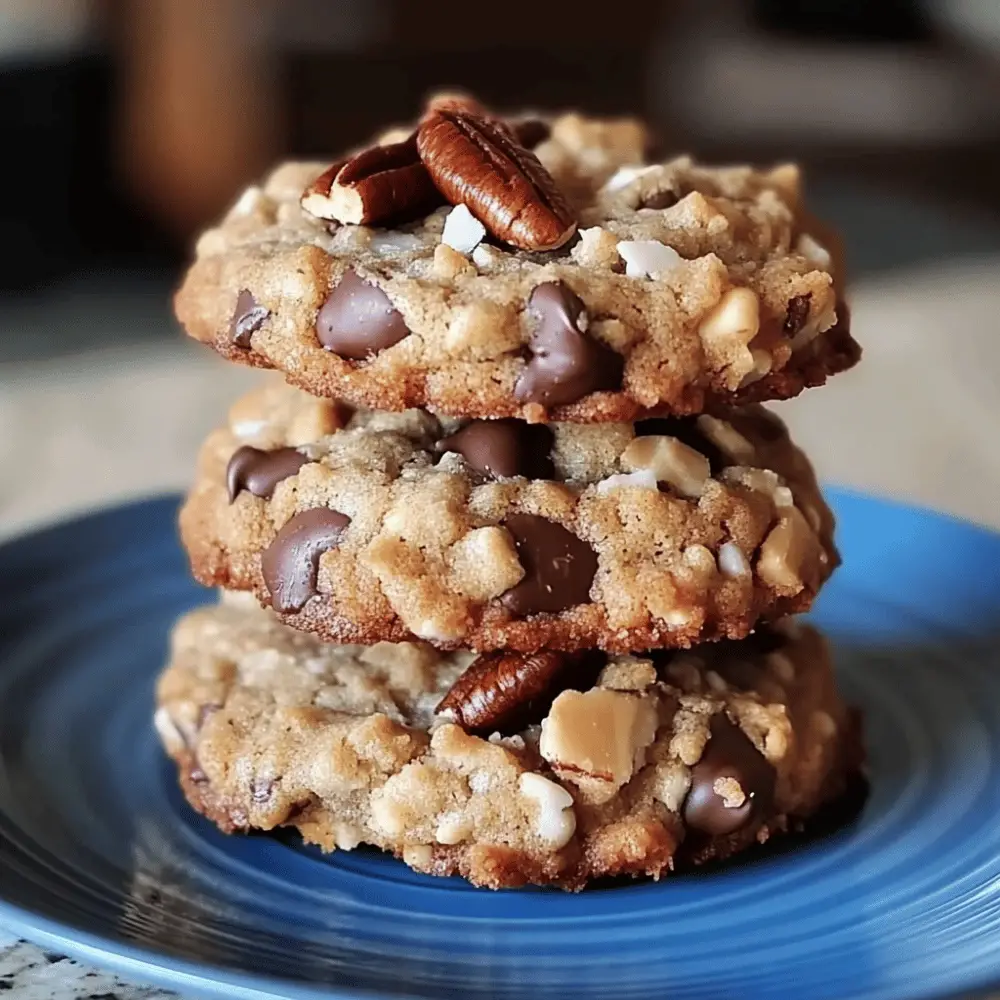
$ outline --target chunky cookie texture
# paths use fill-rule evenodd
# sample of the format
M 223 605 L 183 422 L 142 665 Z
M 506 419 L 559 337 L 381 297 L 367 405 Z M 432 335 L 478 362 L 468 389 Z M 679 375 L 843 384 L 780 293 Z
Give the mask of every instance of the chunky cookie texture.
M 227 832 L 293 827 L 328 852 L 373 843 L 420 871 L 440 875 L 457 873 L 486 888 L 551 883 L 573 890 L 604 875 L 663 876 L 679 865 L 722 858 L 798 825 L 841 793 L 863 757 L 855 722 L 837 694 L 826 648 L 814 630 L 795 626 L 683 653 L 612 657 L 592 654 L 585 678 L 574 667 L 535 691 L 534 709 L 518 720 L 471 734 L 441 701 L 458 690 L 458 704 L 470 701 L 461 679 L 478 661 L 468 652 L 443 653 L 423 644 L 328 646 L 282 625 L 243 594 L 185 616 L 175 628 L 169 665 L 158 682 L 155 724 L 167 753 L 176 761 L 188 801 Z
M 181 531 L 196 577 L 205 584 L 252 592 L 290 624 L 336 642 L 424 639 L 441 648 L 527 651 L 601 648 L 621 652 L 746 635 L 758 621 L 806 608 L 839 560 L 832 542 L 833 524 L 808 462 L 789 440 L 781 421 L 760 407 L 689 418 L 657 417 L 633 423 L 531 425 L 515 419 L 463 422 L 413 410 L 392 414 L 312 397 L 276 380 L 234 405 L 228 426 L 213 433 L 203 446 L 198 477 L 181 514 Z
M 789 397 L 856 363 L 860 350 L 851 337 L 831 254 L 801 202 L 797 169 L 706 168 L 682 157 L 660 165 L 643 162 L 644 133 L 635 122 L 601 122 L 567 114 L 548 123 L 504 123 L 471 103 L 436 103 L 414 133 L 393 132 L 375 147 L 338 164 L 288 163 L 245 192 L 222 223 L 201 237 L 194 262 L 176 298 L 176 312 L 189 333 L 234 361 L 277 369 L 307 391 L 386 411 L 421 406 L 440 414 L 533 421 L 622 422 L 654 410 L 688 415 L 715 406 Z

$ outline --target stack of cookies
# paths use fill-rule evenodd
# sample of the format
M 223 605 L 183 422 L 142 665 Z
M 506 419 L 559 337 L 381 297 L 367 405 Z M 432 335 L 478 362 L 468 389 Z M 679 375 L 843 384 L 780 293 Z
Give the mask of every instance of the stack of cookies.
M 228 425 L 208 437 L 180 525 L 195 577 L 222 590 L 220 601 L 180 620 L 158 689 L 157 728 L 191 805 L 228 832 L 292 827 L 326 851 L 374 844 L 426 874 L 460 874 L 482 887 L 553 883 L 573 890 L 602 875 L 653 875 L 732 854 L 802 825 L 841 796 L 863 760 L 856 716 L 840 701 L 824 639 L 787 616 L 806 610 L 838 562 L 832 521 L 807 460 L 760 401 L 789 397 L 858 361 L 825 233 L 802 207 L 795 167 L 709 169 L 684 158 L 648 164 L 644 129 L 634 121 L 501 118 L 467 97 L 435 98 L 416 127 L 391 131 L 357 154 L 330 164 L 287 163 L 243 195 L 221 224 L 204 235 L 175 305 L 186 331 L 230 360 L 280 372 L 230 410 Z

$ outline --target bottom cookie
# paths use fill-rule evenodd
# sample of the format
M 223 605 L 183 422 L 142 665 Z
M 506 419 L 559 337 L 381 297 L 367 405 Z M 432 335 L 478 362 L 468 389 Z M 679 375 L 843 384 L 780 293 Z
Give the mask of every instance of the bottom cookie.
M 159 680 L 155 723 L 164 747 L 177 764 L 187 801 L 227 832 L 295 827 L 306 840 L 328 851 L 370 844 L 391 852 L 416 870 L 437 875 L 461 874 L 476 885 L 493 888 L 548 883 L 574 890 L 601 876 L 662 876 L 678 867 L 724 858 L 801 825 L 845 793 L 864 761 L 858 719 L 839 699 L 825 642 L 813 629 L 789 621 L 739 642 L 716 643 L 685 652 L 574 658 L 555 671 L 535 657 L 478 658 L 466 652 L 443 653 L 421 644 L 327 645 L 289 628 L 244 595 L 224 595 L 221 604 L 191 612 L 175 626 L 170 662 Z M 529 700 L 511 705 L 511 677 L 536 679 L 519 690 Z

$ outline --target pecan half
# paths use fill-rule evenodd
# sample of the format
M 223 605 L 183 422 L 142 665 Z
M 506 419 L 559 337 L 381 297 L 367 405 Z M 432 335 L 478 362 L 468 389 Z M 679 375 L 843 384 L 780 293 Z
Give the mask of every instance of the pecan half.
M 450 715 L 469 732 L 492 733 L 524 720 L 526 706 L 552 691 L 554 681 L 563 669 L 579 658 L 549 650 L 528 655 L 501 651 L 481 655 L 465 670 L 439 704 L 437 714 Z
M 304 192 L 301 203 L 304 210 L 321 219 L 354 224 L 381 224 L 411 220 L 426 214 L 443 201 L 417 153 L 415 135 L 402 142 L 371 147 L 345 162 L 335 164 L 325 172 Z
M 537 157 L 518 143 L 512 130 L 499 120 L 452 108 L 441 108 L 426 118 L 419 127 L 416 140 L 419 153 L 438 189 L 454 205 L 463 204 L 498 238 L 520 249 L 536 251 L 552 250 L 565 244 L 575 232 L 577 224 L 573 211 Z

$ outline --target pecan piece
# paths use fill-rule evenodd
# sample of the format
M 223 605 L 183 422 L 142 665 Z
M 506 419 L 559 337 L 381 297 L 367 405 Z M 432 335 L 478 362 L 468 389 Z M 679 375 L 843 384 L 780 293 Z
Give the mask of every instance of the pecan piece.
M 538 251 L 555 249 L 567 242 L 576 230 L 577 223 L 573 212 L 551 177 L 534 154 L 519 144 L 513 131 L 502 121 L 453 108 L 441 108 L 421 122 L 416 141 L 420 155 L 438 189 L 454 205 L 465 204 L 494 236 L 520 249 Z
M 334 163 L 316 178 L 304 191 L 300 200 L 301 208 L 315 217 L 328 221 L 333 221 L 335 217 L 331 214 L 330 199 L 330 194 L 335 178 L 347 161 L 339 160 Z
M 302 207 L 311 214 L 322 219 L 354 224 L 382 224 L 412 220 L 426 214 L 440 204 L 442 200 L 417 152 L 415 135 L 402 142 L 371 147 L 345 162 L 335 164 L 321 175 L 303 194 Z
M 462 727 L 471 732 L 491 733 L 520 722 L 524 719 L 526 706 L 547 694 L 552 694 L 553 683 L 564 668 L 578 660 L 576 656 L 550 651 L 543 651 L 530 655 L 500 651 L 481 655 L 465 670 L 439 704 L 436 714 L 452 716 Z

